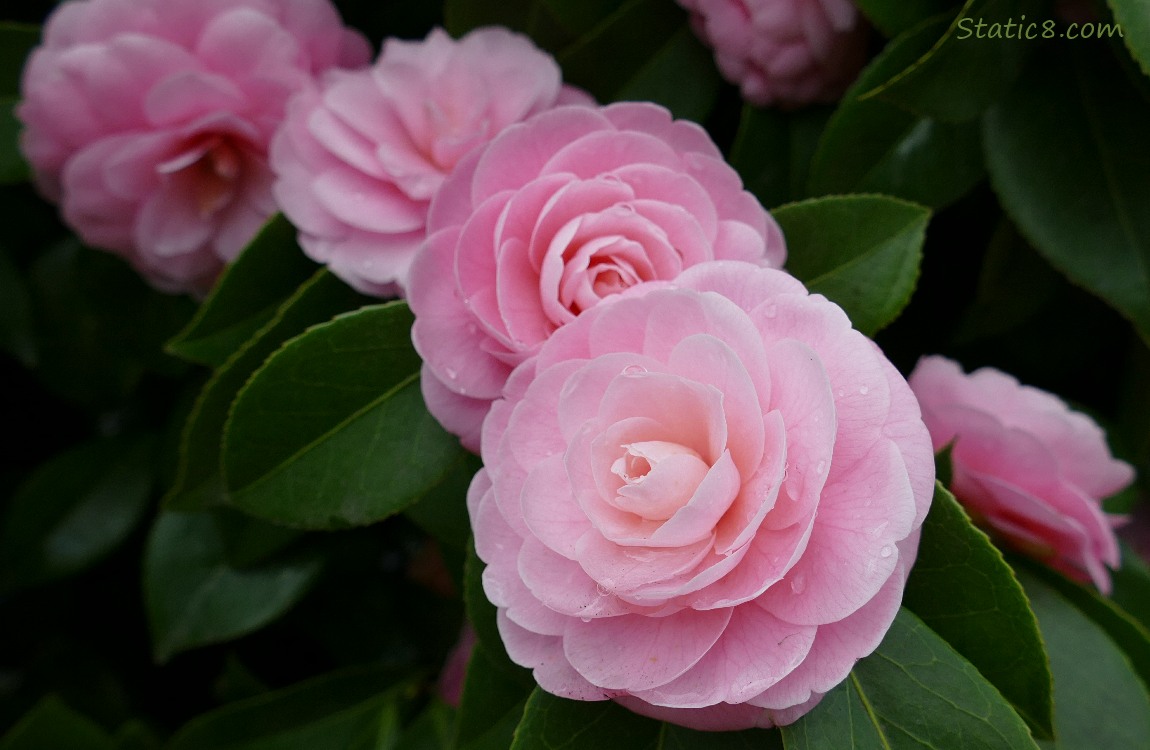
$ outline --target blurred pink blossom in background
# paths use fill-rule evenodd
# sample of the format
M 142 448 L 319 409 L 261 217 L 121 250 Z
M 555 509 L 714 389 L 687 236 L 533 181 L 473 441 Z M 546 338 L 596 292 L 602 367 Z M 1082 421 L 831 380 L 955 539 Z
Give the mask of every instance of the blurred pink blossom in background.
M 744 99 L 753 104 L 792 108 L 813 103 L 828 103 L 837 100 L 854 80 L 865 62 L 868 28 L 859 11 L 850 0 L 677 0 L 679 4 L 691 12 L 693 25 L 699 37 L 714 50 L 716 64 L 726 79 L 739 86 Z
M 286 123 L 272 144 L 271 163 L 277 177 L 274 192 L 287 217 L 300 229 L 300 242 L 307 253 L 361 292 L 381 296 L 402 291 L 414 254 L 424 239 L 428 202 L 462 156 L 497 135 L 506 126 L 561 103 L 593 103 L 585 93 L 562 85 L 559 65 L 528 38 L 500 27 L 478 28 L 457 41 L 436 28 L 422 41 L 387 40 L 374 66 L 356 71 L 331 71 L 318 86 L 303 91 L 290 103 Z
M 205 292 L 225 263 L 233 259 L 275 210 L 266 150 L 289 97 L 329 67 L 366 64 L 371 54 L 365 39 L 345 28 L 327 0 L 81 0 L 60 5 L 44 27 L 42 45 L 31 55 L 22 80 L 22 101 L 15 112 L 24 125 L 22 147 L 42 194 L 60 205 L 63 216 L 85 243 L 121 254 L 154 285 L 167 291 Z
M 966 375 L 957 363 L 943 357 L 931 356 L 922 358 L 908 380 L 920 402 L 936 451 L 952 444 L 952 491 L 974 518 L 1019 549 L 1078 580 L 1090 580 L 1105 594 L 1111 587 L 1106 565 L 1114 569 L 1119 563 L 1119 551 L 1113 527 L 1125 519 L 1103 513 L 1100 501 L 1126 488 L 1134 479 L 1132 466 L 1111 456 L 1103 431 L 1089 416 L 1071 410 L 1054 394 L 1020 384 L 1014 377 L 992 368 L 982 368 Z

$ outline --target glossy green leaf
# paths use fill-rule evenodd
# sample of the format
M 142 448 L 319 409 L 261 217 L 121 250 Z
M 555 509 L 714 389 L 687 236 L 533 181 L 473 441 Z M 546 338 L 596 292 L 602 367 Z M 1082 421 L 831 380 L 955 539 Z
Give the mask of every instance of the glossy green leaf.
M 984 138 L 992 184 L 1006 210 L 1033 246 L 1065 275 L 1106 301 L 1134 323 L 1144 338 L 1150 342 L 1150 213 L 1143 209 L 1150 201 L 1150 145 L 1145 136 L 1150 114 L 1150 102 L 1130 84 L 1106 51 L 1079 45 L 1047 50 L 1037 56 L 1009 95 L 984 118 Z
M 226 426 L 223 451 L 225 485 L 237 507 L 268 520 L 309 528 L 329 528 L 373 523 L 404 509 L 443 481 L 463 450 L 456 439 L 444 431 L 427 412 L 419 387 L 420 360 L 410 342 L 411 313 L 401 301 L 345 314 L 288 342 L 270 358 L 239 393 Z
M 1032 577 L 1055 591 L 1109 635 L 1125 654 L 1135 672 L 1146 686 L 1150 686 L 1150 632 L 1144 624 L 1109 598 L 1101 594 L 1090 585 L 1072 582 L 1060 574 L 1031 561 L 1017 561 L 1015 566 L 1021 568 Z M 1135 605 L 1145 608 L 1147 603 L 1135 600 Z
M 959 0 L 856 0 L 856 4 L 866 17 L 887 37 L 894 37 L 918 25 L 926 20 L 957 7 Z
M 1141 623 L 1145 628 L 1150 629 L 1150 568 L 1141 557 L 1127 546 L 1122 545 L 1121 566 L 1111 574 L 1113 585 L 1111 596 L 1112 601 Z
M 304 595 L 315 581 L 322 565 L 318 559 L 304 557 L 288 557 L 248 567 L 237 567 L 228 559 L 228 550 L 218 524 L 222 521 L 209 513 L 168 513 L 160 514 L 149 538 L 144 561 L 144 592 L 155 657 L 159 662 L 167 661 L 173 654 L 199 646 L 226 641 L 254 631 L 282 615 Z
M 40 42 L 40 28 L 35 25 L 2 21 L 0 25 L 0 97 L 14 97 L 18 95 L 21 75 L 27 55 Z
M 0 588 L 20 588 L 69 575 L 90 566 L 118 547 L 138 524 L 147 508 L 154 480 L 153 467 L 154 442 L 151 436 L 132 436 L 122 438 L 89 442 L 53 458 L 39 467 L 17 491 L 8 507 L 0 543 Z
M 985 175 L 978 123 L 949 123 L 916 115 L 882 99 L 863 95 L 893 77 L 927 51 L 946 24 L 947 20 L 937 20 L 920 25 L 895 39 L 866 67 L 846 94 L 827 126 L 811 164 L 809 192 L 814 195 L 850 192 L 879 192 L 938 208 L 955 201 L 974 187 Z
M 460 706 L 454 746 L 462 750 L 502 750 L 510 746 L 513 734 L 523 714 L 525 703 L 532 689 L 529 681 L 515 678 L 489 655 L 487 648 L 480 643 L 475 646 L 468 664 Z
M 773 212 L 786 237 L 788 249 L 787 269 L 806 284 L 810 291 L 824 294 L 844 309 L 857 329 L 870 336 L 895 319 L 909 300 L 916 283 L 926 227 L 930 219 L 930 211 L 922 206 L 885 196 L 858 195 L 820 198 L 781 207 Z
M 285 300 L 316 272 L 316 264 L 305 255 L 296 242 L 296 229 L 280 214 L 268 222 L 234 262 L 227 267 L 210 294 L 185 329 L 166 344 L 169 351 L 186 359 L 218 368 L 246 341 L 272 318 Z
M 23 157 L 19 148 L 19 133 L 22 126 L 15 116 L 14 109 L 18 100 L 14 97 L 0 97 L 0 185 L 5 185 L 23 182 L 29 179 L 31 174 L 29 166 Z
M 878 96 L 911 112 L 944 121 L 959 122 L 974 119 L 1006 93 L 1035 45 L 1013 38 L 1006 38 L 1006 24 L 1014 20 L 1016 26 L 1023 16 L 1040 18 L 1044 9 L 1043 0 L 967 0 L 947 29 L 930 50 L 896 76 L 868 92 L 865 96 Z M 981 20 L 987 24 L 986 38 L 981 38 L 976 25 Z M 992 24 L 998 24 L 998 33 L 992 37 Z
M 521 722 L 516 730 L 511 750 L 582 750 L 589 747 L 598 750 L 658 750 L 661 724 L 628 711 L 612 701 L 574 701 L 554 696 L 536 687 L 527 701 Z
M 931 510 L 923 527 L 919 550 L 904 597 L 904 604 L 982 673 L 1027 721 L 1037 737 L 1053 736 L 1052 678 L 1038 626 L 1022 588 L 1000 552 L 983 532 L 974 527 L 951 493 L 937 483 Z
M 1132 56 L 1138 61 L 1144 73 L 1150 76 L 1150 14 L 1141 0 L 1107 0 L 1108 5 L 1113 13 L 1115 22 L 1121 27 L 1121 35 Z
M 392 669 L 362 668 L 330 674 L 281 690 L 224 707 L 194 719 L 178 731 L 166 746 L 166 750 L 335 750 L 375 750 L 392 746 L 399 736 L 402 712 L 416 692 L 412 683 L 398 682 Z
M 955 748 L 989 750 L 1034 750 L 1035 746 L 1022 720 L 978 671 L 909 611 L 902 608 L 877 651 L 857 664 L 851 675 L 807 715 L 782 730 L 786 750 L 814 750 L 824 748 L 856 748 L 860 750 L 898 750 Z
M 29 293 L 26 281 L 4 247 L 0 246 L 0 350 L 10 354 L 26 367 L 30 367 L 35 364 L 37 356 Z
M 164 498 L 165 507 L 174 510 L 197 510 L 227 502 L 221 469 L 221 444 L 225 425 L 235 396 L 252 375 L 285 340 L 299 334 L 309 326 L 328 321 L 337 314 L 359 304 L 362 297 L 325 269 L 320 269 L 278 308 L 269 321 L 219 368 L 203 387 L 188 416 L 182 432 L 176 479 Z
M 408 725 L 404 728 L 401 735 L 387 748 L 397 750 L 454 750 L 455 746 L 451 740 L 454 725 L 455 711 L 440 700 L 433 699 L 425 709 Z
M 0 739 L 0 750 L 116 750 L 112 738 L 97 724 L 69 707 L 56 697 L 50 696 L 43 699 Z
M 1048 646 L 1054 681 L 1056 742 L 1044 743 L 1044 747 L 1060 750 L 1097 750 L 1101 748 L 1150 748 L 1150 699 L 1143 684 L 1135 674 L 1128 659 L 1102 629 L 1070 604 L 1053 589 L 1024 571 L 1019 571 L 1019 577 L 1026 589 Z
M 711 51 L 701 43 L 689 25 L 683 25 L 666 42 L 614 95 L 615 99 L 625 101 L 651 101 L 665 106 L 678 118 L 702 122 L 706 119 L 714 107 L 723 82 L 713 62 Z
M 783 112 L 778 110 L 744 105 L 738 130 L 728 160 L 741 175 L 745 186 L 768 208 L 809 197 L 808 185 L 811 163 L 821 136 L 832 113 L 831 107 L 807 107 L 794 112 Z

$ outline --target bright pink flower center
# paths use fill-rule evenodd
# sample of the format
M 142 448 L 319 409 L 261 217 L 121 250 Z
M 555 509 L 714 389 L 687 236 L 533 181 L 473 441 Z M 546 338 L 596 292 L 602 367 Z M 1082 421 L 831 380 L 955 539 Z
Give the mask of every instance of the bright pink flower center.
M 170 180 L 178 181 L 191 192 L 202 217 L 210 217 L 229 204 L 235 195 L 243 170 L 243 155 L 239 148 L 223 135 L 208 134 L 191 139 L 182 151 L 172 158 L 159 164 L 156 169 L 158 173 Z

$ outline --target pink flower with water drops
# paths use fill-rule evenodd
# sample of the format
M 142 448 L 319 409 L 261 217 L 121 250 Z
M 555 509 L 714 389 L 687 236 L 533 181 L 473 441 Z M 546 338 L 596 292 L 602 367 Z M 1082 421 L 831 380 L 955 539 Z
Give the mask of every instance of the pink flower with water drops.
M 328 0 L 77 0 L 59 5 L 44 27 L 43 42 L 31 55 L 22 77 L 22 100 L 15 112 L 24 126 L 20 142 L 41 193 L 60 205 L 63 217 L 85 243 L 120 254 L 154 285 L 167 291 L 202 293 L 275 211 L 266 151 L 289 97 L 330 67 L 366 64 L 371 53 L 365 39 L 344 27 Z
M 498 609 L 498 627 L 511 659 L 531 669 L 543 690 L 578 700 L 614 700 L 638 712 L 700 729 L 721 730 L 790 723 L 810 709 L 882 640 L 897 611 L 933 491 L 934 463 L 929 436 L 910 388 L 873 343 L 853 329 L 842 310 L 783 272 L 742 262 L 716 261 L 690 267 L 671 284 L 644 285 L 596 306 L 557 331 L 514 372 L 483 426 L 481 471 L 470 486 L 468 503 L 486 594 Z

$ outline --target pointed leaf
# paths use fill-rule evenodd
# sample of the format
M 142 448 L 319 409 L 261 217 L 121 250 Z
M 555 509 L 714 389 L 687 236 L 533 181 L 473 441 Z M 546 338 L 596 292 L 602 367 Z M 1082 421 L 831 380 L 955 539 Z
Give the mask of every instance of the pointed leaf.
M 1046 746 L 1060 750 L 1095 750 L 1099 748 L 1123 748 L 1150 747 L 1150 701 L 1144 685 L 1136 676 L 1129 661 L 1105 632 L 1052 589 L 1025 571 L 1019 571 L 1019 577 L 1028 593 L 1048 647 L 1054 679 L 1056 742 Z
M 237 397 L 225 429 L 223 452 L 225 485 L 236 506 L 251 514 L 285 524 L 310 528 L 329 528 L 372 523 L 404 509 L 443 481 L 464 450 L 427 412 L 419 387 L 420 360 L 409 340 L 412 316 L 405 303 L 397 302 L 360 309 L 315 327 L 284 345 L 256 372 Z
M 164 498 L 165 507 L 172 510 L 192 511 L 227 502 L 221 470 L 221 444 L 225 425 L 233 400 L 251 376 L 284 341 L 303 332 L 308 326 L 328 321 L 337 314 L 358 305 L 362 297 L 326 269 L 320 269 L 281 305 L 263 327 L 219 368 L 203 387 L 188 416 L 182 432 L 176 480 Z
M 178 652 L 207 644 L 227 641 L 258 629 L 284 613 L 305 594 L 317 578 L 321 565 L 319 559 L 304 557 L 287 557 L 250 567 L 237 567 L 229 561 L 224 538 L 218 525 L 227 521 L 207 513 L 169 513 L 160 514 L 149 538 L 144 561 L 144 592 L 155 657 L 162 663 Z
M 844 308 L 858 330 L 870 336 L 895 319 L 909 300 L 916 283 L 926 227 L 930 219 L 930 210 L 915 204 L 877 194 L 819 198 L 781 207 L 773 212 L 787 239 L 788 251 L 787 268 L 813 292 L 821 293 Z
M 765 207 L 770 208 L 809 197 L 808 180 L 815 152 L 832 112 L 830 107 L 807 107 L 792 113 L 744 105 L 738 131 L 729 158 L 730 163 L 738 170 L 747 189 L 756 195 Z
M 17 491 L 8 507 L 0 546 L 0 584 L 4 589 L 24 587 L 72 574 L 95 563 L 120 545 L 141 520 L 149 501 L 154 481 L 153 471 L 154 440 L 150 434 L 89 442 L 53 458 L 39 467 Z
M 296 229 L 281 215 L 275 215 L 261 230 L 223 274 L 190 323 L 166 345 L 169 351 L 186 359 L 215 367 L 222 365 L 232 354 L 273 316 L 284 300 L 315 273 L 317 265 L 305 255 L 296 242 Z
M 831 692 L 849 693 L 824 702 L 792 726 L 783 728 L 785 747 L 852 747 L 857 737 L 858 747 L 891 750 L 962 748 L 1032 750 L 1036 747 L 1021 719 L 976 669 L 906 609 L 902 609 L 876 652 L 858 663 L 846 682 Z M 813 739 L 825 745 L 811 745 Z
M 984 533 L 973 526 L 964 510 L 941 484 L 937 484 L 931 509 L 923 528 L 919 551 L 904 597 L 904 604 L 980 671 L 1016 709 L 1038 736 L 1050 738 L 1053 730 L 1052 679 L 1038 626 L 1025 594 L 1003 556 Z
M 1144 136 L 1150 116 L 1150 101 L 1132 86 L 1105 50 L 1068 45 L 1068 49 L 1055 48 L 1038 53 L 1010 95 L 986 114 L 984 138 L 992 184 L 1006 210 L 1036 250 L 1069 278 L 1105 300 L 1134 323 L 1145 340 L 1150 341 L 1150 213 L 1144 209 L 1150 202 L 1150 144 Z M 1051 158 L 1052 154 L 1073 154 L 1075 158 Z
M 496 663 L 482 644 L 476 644 L 468 664 L 460 706 L 454 746 L 462 750 L 501 750 L 510 746 L 515 729 L 521 719 L 526 701 L 532 689 L 530 682 L 513 678 L 502 665 Z
M 862 96 L 893 77 L 927 51 L 947 23 L 947 19 L 939 19 L 918 26 L 895 39 L 866 67 L 846 94 L 827 126 L 811 164 L 810 193 L 814 195 L 849 192 L 878 192 L 903 198 L 937 208 L 953 202 L 973 188 L 985 174 L 982 158 L 980 133 L 977 123 L 948 123 L 911 113 L 882 99 Z
M 652 101 L 667 107 L 678 118 L 702 122 L 709 116 L 718 98 L 723 82 L 713 62 L 711 51 L 701 43 L 689 25 L 684 24 L 633 75 L 613 97 L 618 100 L 631 101 Z
M 582 750 L 589 747 L 598 750 L 658 750 L 661 723 L 637 715 L 611 701 L 573 701 L 554 696 L 536 687 L 527 701 L 521 722 L 516 730 L 511 750 Z

